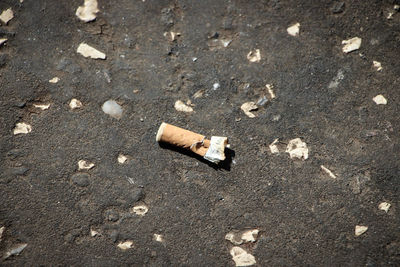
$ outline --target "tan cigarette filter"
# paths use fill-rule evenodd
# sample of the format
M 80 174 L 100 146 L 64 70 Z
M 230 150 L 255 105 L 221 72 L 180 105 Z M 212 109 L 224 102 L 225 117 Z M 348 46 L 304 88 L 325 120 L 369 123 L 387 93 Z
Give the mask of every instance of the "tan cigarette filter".
M 190 150 L 206 159 L 215 163 L 225 159 L 224 150 L 228 142 L 227 137 L 215 137 L 213 136 L 211 141 L 205 138 L 205 136 L 188 130 L 183 129 L 179 127 L 163 122 L 160 127 L 157 133 L 156 140 L 158 142 L 163 142 L 167 143 L 186 149 Z

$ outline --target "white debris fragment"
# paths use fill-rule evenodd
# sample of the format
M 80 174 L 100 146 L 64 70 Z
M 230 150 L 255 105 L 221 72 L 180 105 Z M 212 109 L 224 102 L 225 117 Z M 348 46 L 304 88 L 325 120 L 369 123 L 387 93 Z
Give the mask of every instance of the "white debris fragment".
M 197 91 L 197 93 L 196 91 L 192 97 L 195 99 L 202 97 L 204 95 L 204 91 L 205 90 L 201 89 Z
M 21 134 L 27 134 L 31 132 L 32 130 L 32 126 L 26 123 L 22 122 L 23 123 L 17 123 L 13 131 L 14 135 Z
M 260 51 L 259 49 L 255 49 L 254 51 L 250 51 L 247 55 L 247 59 L 251 62 L 259 62 L 261 60 L 261 56 Z
M 277 98 L 276 97 L 276 96 L 273 90 L 274 86 L 270 84 L 266 84 L 266 89 L 267 87 L 268 92 L 270 95 L 271 99 Z
M 79 160 L 78 163 L 78 170 L 88 170 L 94 167 L 96 165 L 93 163 L 89 162 L 85 160 Z
M 5 226 L 2 226 L 0 229 L 0 242 L 2 240 L 2 236 L 5 230 Z
M 320 166 L 322 170 L 328 174 L 331 178 L 336 179 L 337 177 L 331 172 L 333 171 L 331 171 L 327 168 L 324 166 L 322 165 Z
M 337 74 L 331 81 L 328 86 L 329 89 L 332 89 L 337 88 L 340 83 L 344 78 L 344 73 L 343 71 L 339 69 Z
M 80 101 L 76 99 L 72 99 L 69 104 L 70 108 L 73 109 L 79 108 L 83 106 L 81 102 L 82 101 Z
M 77 49 L 77 53 L 78 53 L 85 57 L 89 57 L 93 59 L 106 59 L 106 55 L 98 50 L 92 47 L 85 43 L 81 43 L 78 47 Z
M 259 231 L 258 229 L 249 229 L 251 230 L 246 230 L 242 231 L 234 230 L 226 234 L 225 239 L 229 241 L 233 244 L 236 245 L 240 245 L 244 243 L 253 242 L 255 242 L 257 238 Z
M 4 44 L 6 42 L 7 42 L 8 39 L 6 38 L 0 38 L 0 46 Z
M 154 234 L 153 237 L 154 240 L 158 242 L 164 242 L 164 239 L 162 235 L 158 234 Z
M 391 206 L 391 204 L 386 202 L 383 202 L 378 205 L 378 209 L 385 211 L 387 213 Z
M 177 39 L 175 38 L 181 36 L 181 33 L 177 32 L 172 32 L 172 31 L 170 32 L 166 32 L 165 31 L 164 36 L 167 37 L 169 36 L 171 40 L 171 41 L 175 41 Z
M 287 28 L 287 31 L 289 35 L 294 36 L 298 36 L 299 34 L 300 27 L 300 23 L 295 23 L 295 24 Z
M 362 226 L 356 225 L 355 230 L 355 236 L 359 236 L 366 232 L 368 229 L 368 227 L 366 226 Z
M 255 242 L 258 235 L 259 231 L 258 229 L 250 229 L 252 230 L 248 230 L 244 232 L 243 233 L 241 237 L 241 239 L 245 242 Z
M 140 205 L 136 205 L 138 206 L 133 207 L 132 211 L 136 214 L 142 216 L 144 216 L 148 211 L 148 207 L 146 205 L 142 204 Z
M 225 46 L 225 48 L 229 46 L 229 44 L 233 41 L 231 40 L 226 40 L 222 39 L 221 42 L 223 46 L 224 48 Z
M 128 158 L 124 155 L 123 154 L 119 154 L 118 159 L 117 157 L 118 163 L 122 164 L 126 162 Z
M 279 153 L 279 150 L 277 145 L 276 145 L 279 141 L 278 137 L 277 139 L 274 140 L 269 146 L 271 153 L 274 154 Z
M 55 77 L 51 79 L 50 78 L 49 83 L 53 83 L 54 84 L 59 82 L 60 80 L 60 78 L 56 77 Z
M 119 119 L 122 117 L 123 110 L 122 108 L 116 101 L 112 100 L 109 100 L 103 103 L 102 108 L 103 112 L 109 115 L 114 118 Z
M 218 90 L 216 89 L 220 88 L 220 84 L 218 83 L 214 83 L 213 86 L 213 90 Z
M 97 231 L 93 229 L 90 230 L 90 235 L 93 237 L 100 236 L 100 233 Z
M 14 14 L 11 8 L 8 9 L 3 11 L 0 15 L 0 19 L 4 24 L 8 24 L 8 23 L 14 16 Z
M 385 17 L 389 20 L 393 19 L 393 16 L 395 12 L 388 12 L 388 15 Z
M 191 113 L 189 112 L 193 112 L 193 108 L 187 105 L 183 102 L 181 100 L 177 100 L 174 105 L 174 106 L 177 111 Z
M 256 264 L 256 262 L 255 257 L 247 252 L 243 249 L 237 246 L 234 246 L 230 251 L 230 253 L 232 257 L 232 260 L 235 262 L 236 266 L 250 266 Z
M 50 106 L 50 104 L 34 104 L 32 105 L 36 108 L 38 108 L 42 110 L 47 110 Z
M 4 256 L 4 259 L 6 259 L 11 256 L 16 255 L 18 255 L 26 248 L 27 244 L 25 243 L 21 244 L 20 244 L 16 246 L 12 249 L 6 252 Z
M 355 37 L 347 40 L 343 40 L 342 43 L 344 45 L 342 49 L 343 52 L 345 53 L 349 53 L 360 48 L 362 40 L 362 39 L 358 37 Z
M 76 11 L 76 17 L 77 15 L 79 19 L 85 22 L 89 22 L 95 20 L 96 18 L 96 13 L 98 13 L 99 12 L 97 0 L 85 0 L 83 6 L 79 6 Z
M 386 98 L 382 95 L 378 95 L 374 97 L 373 100 L 377 105 L 386 105 L 387 103 L 387 102 Z
M 251 111 L 257 110 L 258 109 L 257 105 L 253 102 L 247 102 L 241 105 L 242 112 L 243 111 L 248 117 L 252 118 L 254 118 L 256 117 Z
M 377 61 L 373 61 L 373 65 L 376 69 L 377 71 L 381 71 L 383 69 L 381 63 Z
M 129 240 L 123 242 L 121 242 L 117 245 L 118 247 L 119 248 L 123 250 L 125 250 L 133 248 L 133 242 Z
M 399 11 L 400 9 L 400 5 L 396 4 L 395 4 L 393 8 L 394 10 Z
M 300 138 L 297 138 L 290 140 L 287 146 L 287 148 L 285 152 L 289 153 L 291 159 L 296 158 L 301 159 L 302 157 L 305 161 L 308 157 L 308 150 L 307 146 L 305 142 L 302 142 Z

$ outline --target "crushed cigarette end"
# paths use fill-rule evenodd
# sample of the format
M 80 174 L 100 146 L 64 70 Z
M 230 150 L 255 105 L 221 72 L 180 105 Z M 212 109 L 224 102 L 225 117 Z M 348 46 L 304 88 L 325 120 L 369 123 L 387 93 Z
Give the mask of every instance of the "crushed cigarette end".
M 247 252 L 243 249 L 237 246 L 234 246 L 230 251 L 230 253 L 232 257 L 232 259 L 235 263 L 236 266 L 250 266 L 256 264 L 256 262 L 255 257 Z
M 0 19 L 3 23 L 7 25 L 10 20 L 14 17 L 14 14 L 11 8 L 7 8 L 9 9 L 3 11 L 0 15 Z
M 328 174 L 331 178 L 335 179 L 337 178 L 329 169 L 322 165 L 320 166 L 322 170 Z
M 290 140 L 287 146 L 287 148 L 285 152 L 289 153 L 291 159 L 296 158 L 301 159 L 302 157 L 305 161 L 308 157 L 308 150 L 307 146 L 305 142 L 302 142 L 300 138 L 297 138 Z
M 78 163 L 78 170 L 88 170 L 94 167 L 96 165 L 93 163 L 89 162 L 85 160 L 79 160 Z
M 124 155 L 123 154 L 119 154 L 118 159 L 117 157 L 118 163 L 122 164 L 126 162 L 128 158 Z
M 289 35 L 293 36 L 297 36 L 299 35 L 300 23 L 295 23 L 295 24 L 287 28 L 287 31 Z
M 368 229 L 368 227 L 366 226 L 362 226 L 356 225 L 355 230 L 355 236 L 359 236 L 366 232 Z
M 82 101 L 80 101 L 76 99 L 72 99 L 69 104 L 70 108 L 73 109 L 79 108 L 83 106 L 81 102 Z
M 266 84 L 266 88 L 267 88 L 269 95 L 270 93 L 270 98 L 272 99 L 276 98 L 276 96 L 273 90 L 274 86 L 270 84 Z
M 193 108 L 189 106 L 188 106 L 183 102 L 181 100 L 177 100 L 174 105 L 174 106 L 177 111 L 184 112 L 188 113 L 193 112 Z
M 343 40 L 342 43 L 344 45 L 342 49 L 343 52 L 345 53 L 349 53 L 351 52 L 359 49 L 361 45 L 362 39 L 358 37 L 355 37 L 347 40 Z
M 381 63 L 377 61 L 373 61 L 373 65 L 376 69 L 377 71 L 381 71 L 383 69 Z
M 8 39 L 4 38 L 0 38 L 0 46 L 4 44 L 6 42 L 7 42 Z
M 117 245 L 118 247 L 119 248 L 123 250 L 125 250 L 133 248 L 133 242 L 129 240 L 123 242 L 121 242 Z
M 373 100 L 377 105 L 386 105 L 387 103 L 387 99 L 382 95 L 378 95 L 374 97 Z
M 251 118 L 255 118 L 256 116 L 251 112 L 249 111 L 253 111 L 258 109 L 257 105 L 253 102 L 247 102 L 243 104 L 242 103 L 241 108 L 246 115 Z
M 22 122 L 23 123 L 17 123 L 13 131 L 14 136 L 15 135 L 22 134 L 27 134 L 31 132 L 32 130 L 32 126 L 26 123 Z
M 164 242 L 164 239 L 162 235 L 158 234 L 154 234 L 153 237 L 153 239 L 157 242 Z
M 274 154 L 279 153 L 279 150 L 277 145 L 276 145 L 279 141 L 278 137 L 277 139 L 274 140 L 269 146 L 271 153 Z
M 14 255 L 18 255 L 26 248 L 28 244 L 24 243 L 22 244 L 16 245 L 14 248 L 6 252 L 3 259 L 7 259 L 9 257 Z
M 120 119 L 122 116 L 123 111 L 122 107 L 115 101 L 113 100 L 109 100 L 103 103 L 102 108 L 103 112 L 107 114 L 116 119 Z
M 258 229 L 253 229 L 249 230 L 246 230 L 242 231 L 234 230 L 225 235 L 225 239 L 229 241 L 233 244 L 236 245 L 240 245 L 244 243 L 253 242 L 255 242 L 257 238 L 259 231 Z
M 54 84 L 59 82 L 60 80 L 60 78 L 56 77 L 55 77 L 51 79 L 50 78 L 49 83 L 53 83 Z
M 42 110 L 47 110 L 50 106 L 50 104 L 34 104 L 32 105 L 36 108 L 38 108 Z
M 77 49 L 77 53 L 78 53 L 85 57 L 89 57 L 93 59 L 106 59 L 106 55 L 98 50 L 92 47 L 85 43 L 81 43 L 78 47 Z
M 251 62 L 259 62 L 261 60 L 261 56 L 260 51 L 259 49 L 255 49 L 254 51 L 250 51 L 247 55 L 247 59 Z
M 143 205 L 138 205 L 134 207 L 133 207 L 132 211 L 136 214 L 140 216 L 144 216 L 148 211 L 148 207 L 146 205 L 142 204 Z
M 378 209 L 385 211 L 387 213 L 391 206 L 391 204 L 386 202 L 383 202 L 378 205 Z
M 89 22 L 95 20 L 96 18 L 96 13 L 98 13 L 99 12 L 97 0 L 85 0 L 83 6 L 79 6 L 76 11 L 76 17 L 77 15 L 79 19 L 85 22 Z

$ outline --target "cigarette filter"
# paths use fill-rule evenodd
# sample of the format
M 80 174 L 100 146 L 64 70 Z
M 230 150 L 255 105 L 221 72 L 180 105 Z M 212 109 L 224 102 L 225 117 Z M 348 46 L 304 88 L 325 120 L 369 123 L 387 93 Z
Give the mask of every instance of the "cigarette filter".
M 210 141 L 203 135 L 169 124 L 163 122 L 160 127 L 157 133 L 156 140 L 158 142 L 163 142 L 171 144 L 191 151 L 214 163 L 218 163 L 221 161 L 225 160 L 225 156 L 224 152 L 225 148 L 228 144 L 228 139 L 225 137 L 212 136 Z

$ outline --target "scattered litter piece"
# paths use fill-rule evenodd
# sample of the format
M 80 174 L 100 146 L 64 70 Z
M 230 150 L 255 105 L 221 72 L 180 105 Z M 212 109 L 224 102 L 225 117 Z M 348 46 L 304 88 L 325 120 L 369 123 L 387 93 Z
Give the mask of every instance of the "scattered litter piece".
M 93 237 L 100 236 L 100 233 L 98 231 L 91 229 L 90 231 L 90 235 Z
M 5 230 L 5 226 L 2 226 L 0 229 L 0 242 L 2 240 L 2 236 Z
M 154 234 L 153 237 L 154 240 L 158 242 L 163 242 L 164 240 L 163 236 L 159 234 Z
M 339 69 L 337 74 L 331 81 L 328 86 L 329 89 L 333 89 L 338 87 L 340 83 L 344 78 L 344 73 L 343 71 Z
M 85 0 L 83 6 L 79 6 L 76 11 L 76 17 L 77 15 L 79 19 L 85 22 L 89 22 L 95 20 L 96 18 L 96 13 L 98 13 L 99 12 L 97 0 Z
M 358 37 L 355 37 L 347 40 L 343 40 L 342 43 L 344 45 L 342 49 L 343 52 L 345 53 L 349 53 L 351 52 L 359 49 L 361 45 L 362 39 Z
M 8 23 L 14 16 L 14 14 L 11 8 L 8 9 L 4 11 L 0 14 L 0 19 L 4 24 L 8 24 Z
M 249 230 L 246 230 L 242 231 L 234 230 L 225 235 L 225 239 L 229 241 L 233 244 L 236 245 L 240 245 L 244 243 L 253 242 L 255 242 L 258 235 L 259 231 L 258 229 L 253 229 Z
M 359 236 L 366 232 L 368 229 L 368 227 L 366 226 L 362 226 L 356 225 L 355 230 L 355 236 Z
M 22 122 L 23 123 L 17 123 L 13 131 L 14 135 L 21 134 L 27 134 L 31 132 L 32 130 L 32 126 L 26 123 Z
M 235 262 L 236 266 L 250 266 L 256 264 L 256 262 L 255 257 L 247 252 L 243 249 L 237 246 L 234 246 L 230 251 L 230 253 L 232 257 L 232 260 Z
M 379 204 L 378 207 L 379 209 L 385 211 L 387 213 L 391 206 L 391 204 L 386 202 L 383 202 Z
M 79 108 L 83 106 L 81 102 L 82 101 L 80 101 L 76 99 L 72 99 L 69 104 L 70 108 L 73 109 Z
M 212 162 L 217 164 L 221 161 L 225 160 L 225 155 L 224 153 L 225 149 L 228 145 L 228 141 L 227 137 L 212 136 L 210 141 L 204 135 L 198 134 L 191 131 L 180 128 L 163 122 L 160 127 L 157 133 L 156 140 L 158 142 L 163 142 L 167 143 L 186 149 L 190 150 L 195 153 L 201 156 L 205 159 Z
M 204 93 L 204 91 L 205 90 L 201 89 L 197 91 L 193 96 L 194 100 L 195 99 L 202 97 Z
M 276 96 L 273 90 L 274 86 L 270 84 L 266 84 L 266 89 L 267 87 L 268 92 L 270 95 L 271 99 L 277 98 L 276 97 Z
M 216 89 L 220 88 L 220 84 L 218 83 L 214 83 L 213 86 L 213 90 L 218 90 Z
M 376 61 L 373 61 L 373 65 L 376 69 L 377 71 L 381 71 L 382 70 L 382 66 L 380 62 Z
M 260 97 L 257 101 L 256 105 L 259 106 L 264 106 L 268 101 L 268 100 L 266 96 L 261 96 L 263 97 Z
M 322 170 L 328 174 L 331 178 L 335 179 L 337 178 L 329 169 L 322 165 L 320 166 Z
M 389 20 L 393 19 L 393 16 L 395 12 L 388 12 L 388 15 L 385 17 Z
M 109 100 L 103 103 L 102 108 L 103 112 L 109 115 L 114 118 L 119 119 L 122 117 L 123 110 L 122 108 L 116 101 L 112 100 Z
M 128 158 L 124 155 L 123 154 L 119 154 L 119 155 L 117 159 L 120 164 L 122 164 L 126 162 Z
M 21 244 L 20 244 L 16 246 L 12 249 L 9 251 L 5 253 L 4 258 L 5 259 L 6 259 L 11 256 L 16 255 L 18 255 L 26 248 L 27 244 L 25 243 Z
M 38 108 L 42 110 L 47 110 L 50 106 L 50 104 L 34 104 L 32 105 L 36 108 Z
M 222 39 L 221 42 L 223 46 L 224 48 L 225 46 L 225 48 L 229 46 L 229 44 L 233 41 L 231 40 L 226 40 Z
M 387 102 L 386 98 L 382 95 L 378 95 L 374 97 L 373 100 L 377 105 L 386 105 L 387 103 Z
M 299 34 L 300 27 L 300 23 L 295 23 L 295 24 L 287 28 L 287 31 L 289 35 L 294 36 L 298 36 Z
M 305 142 L 302 142 L 300 138 L 297 138 L 290 140 L 287 146 L 286 152 L 289 153 L 291 159 L 296 158 L 301 159 L 302 157 L 305 161 L 308 157 L 308 150 L 307 146 Z
M 4 44 L 6 42 L 7 42 L 8 39 L 4 38 L 0 38 L 0 46 Z
M 55 77 L 51 79 L 50 78 L 49 83 L 53 83 L 54 84 L 59 82 L 60 80 L 60 78 L 56 77 Z
M 399 11 L 400 11 L 400 5 L 396 4 L 395 4 L 393 8 L 394 10 Z
M 254 51 L 250 51 L 247 55 L 247 59 L 251 62 L 259 62 L 261 60 L 261 56 L 260 51 L 259 49 L 255 49 Z
M 117 245 L 118 247 L 119 248 L 123 250 L 125 250 L 133 248 L 133 242 L 129 240 L 123 242 L 121 242 Z
M 78 163 L 78 170 L 88 170 L 94 167 L 96 165 L 93 163 L 89 162 L 85 160 L 79 160 Z
M 252 118 L 255 118 L 256 116 L 251 112 L 249 111 L 253 111 L 258 109 L 257 105 L 253 102 L 247 102 L 241 105 L 242 112 L 243 111 L 248 117 Z
M 166 32 L 165 31 L 164 36 L 167 37 L 169 36 L 171 40 L 171 41 L 175 41 L 177 39 L 175 38 L 181 36 L 181 33 L 177 32 L 172 32 L 172 31 L 170 32 Z
M 89 57 L 93 59 L 106 59 L 106 55 L 98 50 L 90 46 L 85 43 L 82 43 L 78 46 L 77 51 L 77 52 L 85 57 Z
M 177 111 L 184 112 L 188 113 L 193 112 L 193 108 L 189 106 L 188 106 L 180 100 L 177 100 L 174 105 L 174 106 Z
M 133 212 L 138 215 L 143 216 L 148 212 L 148 207 L 146 205 L 142 204 L 143 205 L 138 205 L 134 207 L 133 208 Z
M 277 145 L 276 145 L 279 141 L 278 137 L 277 139 L 274 140 L 269 146 L 271 153 L 274 154 L 279 153 L 279 150 Z

